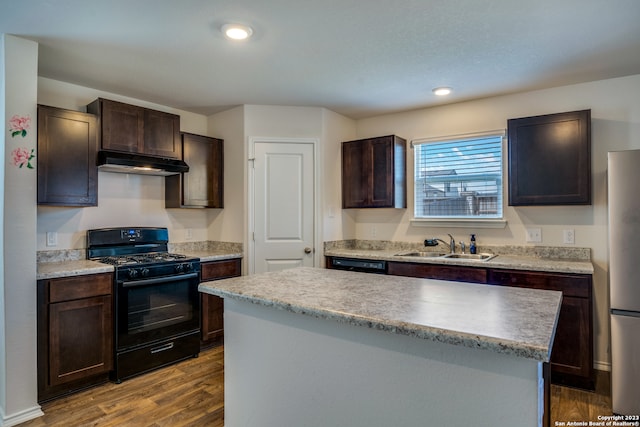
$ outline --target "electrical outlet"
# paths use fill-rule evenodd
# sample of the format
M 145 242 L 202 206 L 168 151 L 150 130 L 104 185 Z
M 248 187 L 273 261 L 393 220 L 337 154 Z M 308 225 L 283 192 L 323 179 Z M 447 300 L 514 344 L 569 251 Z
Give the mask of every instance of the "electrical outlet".
M 564 230 L 563 231 L 563 243 L 566 244 L 575 244 L 575 231 L 572 229 L 566 229 Z
M 47 232 L 46 235 L 46 245 L 49 246 L 57 246 L 58 242 L 57 244 L 58 237 L 57 239 L 57 232 Z
M 538 243 L 542 242 L 542 237 L 541 228 L 526 228 L 526 242 L 531 242 Z
M 371 229 L 371 237 L 376 237 L 377 232 L 376 227 L 377 226 L 372 226 Z
M 188 228 L 186 229 L 185 230 L 185 240 L 191 240 L 193 237 L 192 233 L 192 229 Z

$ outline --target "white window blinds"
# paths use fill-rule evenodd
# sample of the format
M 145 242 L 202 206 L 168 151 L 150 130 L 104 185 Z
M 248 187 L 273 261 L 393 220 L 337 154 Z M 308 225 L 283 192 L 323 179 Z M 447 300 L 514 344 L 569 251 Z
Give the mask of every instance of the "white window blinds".
M 504 131 L 496 131 L 479 135 L 414 141 L 415 169 L 414 183 L 415 191 L 415 218 L 492 218 L 502 218 L 502 152 Z

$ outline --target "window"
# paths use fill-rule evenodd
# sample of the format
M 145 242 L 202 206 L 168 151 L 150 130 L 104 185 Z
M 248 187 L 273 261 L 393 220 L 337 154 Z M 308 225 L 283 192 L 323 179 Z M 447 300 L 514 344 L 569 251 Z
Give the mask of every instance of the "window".
M 413 141 L 415 158 L 414 179 L 414 215 L 416 219 L 502 219 L 502 152 L 504 132 L 498 131 L 480 135 Z

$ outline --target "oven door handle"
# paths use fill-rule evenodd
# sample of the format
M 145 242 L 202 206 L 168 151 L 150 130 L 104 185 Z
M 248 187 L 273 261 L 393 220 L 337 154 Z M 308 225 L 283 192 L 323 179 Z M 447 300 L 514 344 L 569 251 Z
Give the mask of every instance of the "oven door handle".
M 121 282 L 123 288 L 150 285 L 171 282 L 178 280 L 183 280 L 187 279 L 196 278 L 200 275 L 198 272 L 191 273 L 182 275 L 168 276 L 157 278 L 144 279 L 132 281 L 125 281 Z

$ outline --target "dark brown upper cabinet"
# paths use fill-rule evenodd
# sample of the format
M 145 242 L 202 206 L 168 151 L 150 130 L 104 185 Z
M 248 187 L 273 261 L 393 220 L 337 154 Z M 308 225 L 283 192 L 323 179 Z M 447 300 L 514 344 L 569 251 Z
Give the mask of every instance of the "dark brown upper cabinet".
M 183 159 L 189 166 L 189 172 L 165 177 L 165 208 L 223 208 L 223 189 L 224 141 L 220 139 L 187 133 L 182 133 L 182 145 Z
M 96 156 L 98 144 L 96 117 L 92 114 L 46 106 L 38 105 L 38 130 L 37 143 L 38 147 L 37 164 L 38 194 L 37 199 L 39 205 L 70 206 L 97 206 L 97 180 L 98 170 L 96 164 Z
M 509 205 L 514 206 L 539 205 L 591 205 L 591 117 L 590 110 L 576 111 L 508 120 L 508 147 Z
M 343 209 L 354 208 L 406 208 L 406 140 L 394 135 L 342 142 L 342 191 Z
M 99 98 L 87 106 L 87 111 L 97 116 L 101 135 L 101 149 L 148 155 L 159 157 L 181 159 L 180 117 L 177 115 L 123 103 L 105 99 Z

